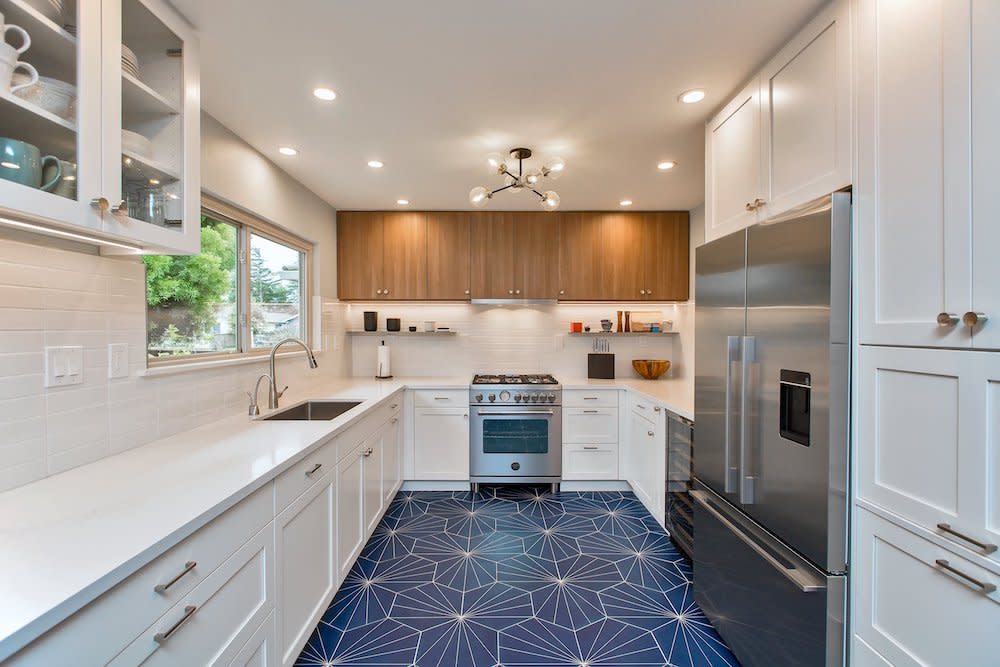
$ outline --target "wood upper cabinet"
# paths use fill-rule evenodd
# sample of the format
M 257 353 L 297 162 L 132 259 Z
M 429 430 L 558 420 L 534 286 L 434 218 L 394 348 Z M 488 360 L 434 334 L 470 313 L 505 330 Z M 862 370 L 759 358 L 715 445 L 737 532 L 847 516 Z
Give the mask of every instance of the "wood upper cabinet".
M 376 294 L 376 290 L 382 290 L 383 272 L 383 233 L 382 214 L 377 212 L 357 211 L 342 211 L 337 214 L 338 297 L 344 300 L 373 300 L 380 297 L 381 293 Z
M 559 228 L 558 219 L 550 212 L 541 211 L 530 213 L 519 213 L 515 219 L 514 234 L 514 288 L 520 298 L 533 299 L 556 299 L 558 295 L 559 269 Z
M 426 214 L 427 278 L 427 300 L 468 300 L 471 295 L 470 245 L 471 229 L 471 217 L 469 213 L 461 212 L 430 212 Z
M 515 298 L 514 257 L 514 222 L 515 214 L 500 212 L 476 213 L 472 219 L 471 236 L 472 298 L 483 299 Z
M 641 250 L 644 278 L 644 287 L 645 293 L 640 295 L 647 301 L 686 301 L 689 297 L 689 214 L 685 211 L 642 213 L 641 234 L 638 245 Z
M 607 294 L 607 277 L 604 270 L 607 252 L 603 242 L 602 233 L 604 227 L 602 214 L 578 212 L 560 213 L 559 276 L 558 299 L 569 300 L 611 299 Z
M 383 214 L 382 232 L 383 242 L 382 253 L 383 277 L 381 298 L 391 300 L 421 300 L 427 298 L 427 237 L 426 214 L 419 212 L 388 212 Z

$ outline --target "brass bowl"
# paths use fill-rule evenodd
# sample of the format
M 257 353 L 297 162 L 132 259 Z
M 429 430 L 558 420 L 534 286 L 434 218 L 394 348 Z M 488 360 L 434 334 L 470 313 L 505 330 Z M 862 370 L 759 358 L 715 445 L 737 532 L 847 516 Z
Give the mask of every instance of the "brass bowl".
M 632 362 L 633 369 L 642 377 L 649 380 L 655 380 L 665 373 L 669 369 L 671 361 L 667 360 L 634 359 Z

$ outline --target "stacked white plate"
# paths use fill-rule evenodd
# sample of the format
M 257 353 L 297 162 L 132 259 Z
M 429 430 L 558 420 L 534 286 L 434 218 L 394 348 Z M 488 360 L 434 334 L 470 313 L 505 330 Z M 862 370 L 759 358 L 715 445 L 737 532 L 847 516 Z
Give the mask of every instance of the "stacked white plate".
M 38 106 L 43 109 L 63 118 L 70 120 L 75 120 L 76 86 L 70 83 L 47 77 L 41 76 L 35 84 L 19 90 L 13 94 Z M 17 85 L 25 83 L 31 79 L 28 75 L 17 72 L 12 76 L 12 84 Z
M 122 43 L 121 50 L 121 63 L 123 72 L 125 72 L 138 79 L 139 77 L 139 64 L 135 53 L 129 48 Z
M 142 158 L 152 159 L 153 151 L 153 146 L 151 141 L 140 133 L 122 129 L 122 151 L 131 153 Z

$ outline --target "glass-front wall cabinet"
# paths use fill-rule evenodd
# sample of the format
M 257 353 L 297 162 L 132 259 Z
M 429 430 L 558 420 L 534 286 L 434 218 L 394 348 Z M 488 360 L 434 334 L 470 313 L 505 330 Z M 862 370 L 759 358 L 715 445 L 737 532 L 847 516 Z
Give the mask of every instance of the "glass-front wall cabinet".
M 199 251 L 199 86 L 196 43 L 190 25 L 162 0 L 0 0 L 0 25 L 3 31 L 0 60 L 0 210 L 5 218 L 78 229 L 154 252 L 191 253 Z

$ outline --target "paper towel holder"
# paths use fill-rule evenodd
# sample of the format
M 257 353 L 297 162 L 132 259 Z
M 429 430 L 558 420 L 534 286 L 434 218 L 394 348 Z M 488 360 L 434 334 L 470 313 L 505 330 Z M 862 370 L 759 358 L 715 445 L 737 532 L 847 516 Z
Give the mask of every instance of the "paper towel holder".
M 382 339 L 380 346 L 376 349 L 380 350 L 377 355 L 377 373 L 374 379 L 390 379 L 394 376 L 390 374 L 384 374 L 384 366 L 389 367 L 388 349 L 385 345 L 385 341 Z M 385 358 L 383 361 L 380 348 L 386 347 Z

